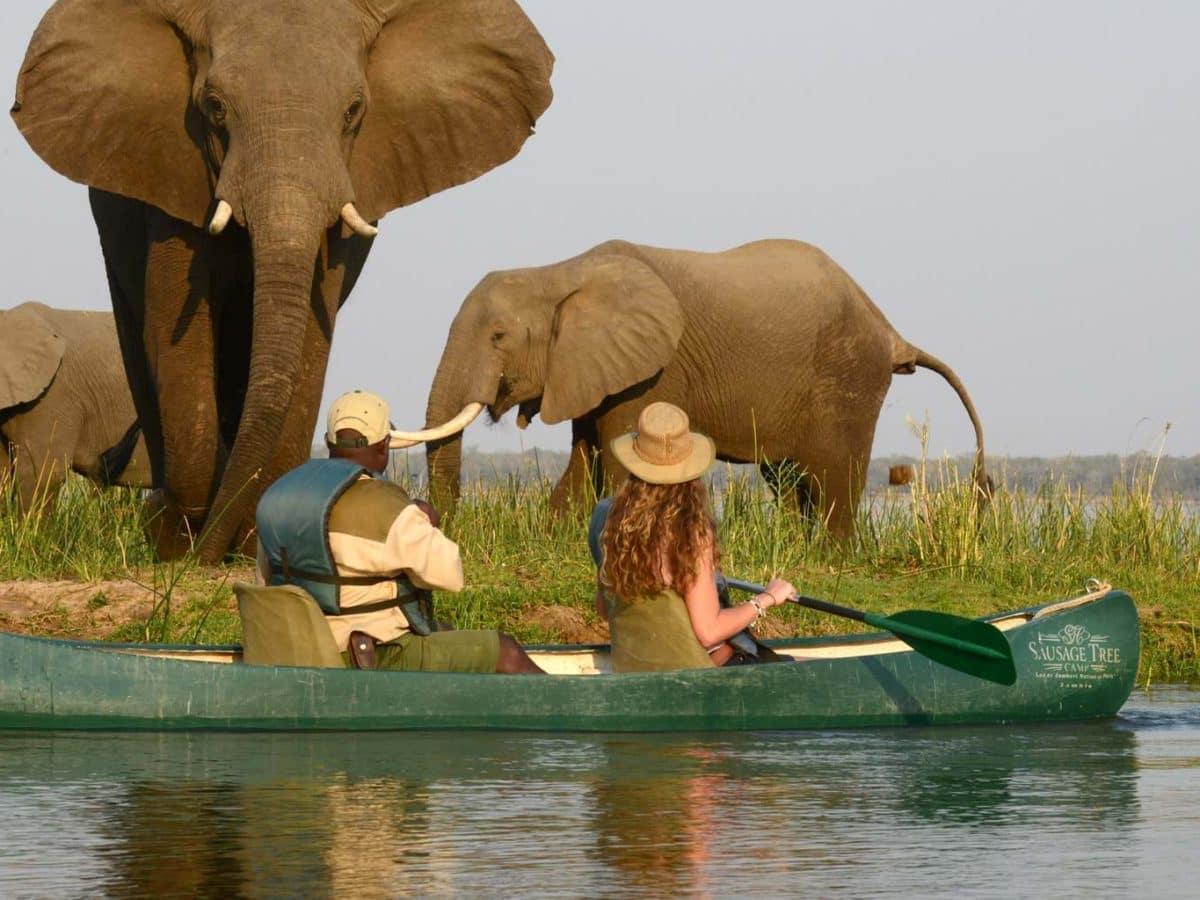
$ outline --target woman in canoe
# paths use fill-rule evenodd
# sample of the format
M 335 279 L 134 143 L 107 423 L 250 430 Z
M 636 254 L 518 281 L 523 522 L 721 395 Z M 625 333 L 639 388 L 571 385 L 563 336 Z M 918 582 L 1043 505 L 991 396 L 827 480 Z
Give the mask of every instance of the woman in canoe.
M 687 414 L 675 405 L 658 401 L 647 406 L 639 417 L 636 431 L 613 440 L 612 452 L 631 474 L 614 498 L 602 535 L 603 561 L 599 574 L 596 611 L 610 622 L 613 671 L 650 671 L 705 667 L 745 661 L 729 644 L 729 639 L 755 623 L 766 610 L 785 601 L 796 591 L 788 581 L 774 577 L 763 593 L 731 608 L 721 608 L 714 578 L 720 563 L 720 548 L 706 488 L 699 479 L 715 460 L 715 446 L 710 438 L 690 431 Z

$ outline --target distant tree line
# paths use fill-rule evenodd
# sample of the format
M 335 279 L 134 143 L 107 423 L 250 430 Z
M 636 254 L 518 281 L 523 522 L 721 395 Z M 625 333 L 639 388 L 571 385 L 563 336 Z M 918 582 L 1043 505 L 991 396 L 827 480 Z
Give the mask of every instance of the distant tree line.
M 1200 455 L 1187 457 L 1155 456 L 1143 452 L 1125 456 L 1107 455 L 1044 457 L 1012 457 L 988 456 L 987 469 L 997 485 L 1032 493 L 1049 480 L 1095 495 L 1110 494 L 1115 485 L 1144 485 L 1153 472 L 1155 494 L 1173 494 L 1189 500 L 1200 500 Z M 489 452 L 468 448 L 463 453 L 463 478 L 468 483 L 491 483 L 512 478 L 557 480 L 567 465 L 568 451 L 534 449 L 521 452 Z M 889 456 L 873 459 L 868 470 L 868 490 L 882 489 L 887 485 L 890 467 L 906 465 L 919 466 L 919 460 L 910 456 Z M 423 482 L 425 473 L 425 453 L 418 449 L 410 452 L 393 454 L 393 474 Z M 942 473 L 966 479 L 970 476 L 971 456 L 963 455 L 949 459 L 936 459 L 926 462 L 929 475 L 935 485 Z M 752 466 L 721 466 L 712 475 L 719 485 L 732 473 L 734 477 L 755 472 Z
M 1200 499 L 1200 455 L 1185 457 L 1156 456 L 1142 452 L 1125 456 L 1109 455 L 1047 457 L 987 457 L 987 469 L 996 484 L 1029 492 L 1051 480 L 1092 495 L 1110 494 L 1116 485 L 1145 485 L 1153 475 L 1155 494 L 1171 494 L 1194 500 Z M 913 458 L 896 456 L 873 460 L 868 471 L 868 486 L 886 486 L 890 466 L 917 463 Z M 968 454 L 947 461 L 961 477 L 969 477 L 972 459 Z M 941 460 L 928 465 L 941 465 Z

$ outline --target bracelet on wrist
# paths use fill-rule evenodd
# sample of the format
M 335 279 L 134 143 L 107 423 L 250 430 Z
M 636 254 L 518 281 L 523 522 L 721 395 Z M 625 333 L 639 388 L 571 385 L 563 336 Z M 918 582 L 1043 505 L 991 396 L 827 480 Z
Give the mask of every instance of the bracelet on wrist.
M 758 600 L 756 596 L 746 601 L 755 608 L 755 618 L 751 624 L 757 621 L 759 617 L 765 613 L 765 609 Z

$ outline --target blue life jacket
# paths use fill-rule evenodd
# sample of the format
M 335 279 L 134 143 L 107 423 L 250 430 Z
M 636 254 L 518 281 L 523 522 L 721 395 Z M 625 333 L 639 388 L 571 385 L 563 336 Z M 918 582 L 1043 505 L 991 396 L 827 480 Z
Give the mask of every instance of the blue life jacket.
M 590 552 L 597 569 L 603 564 L 602 534 L 612 503 L 612 497 L 604 497 L 597 502 L 590 516 L 588 534 L 587 538 Z
M 406 579 L 389 576 L 338 576 L 329 541 L 329 517 L 335 502 L 364 474 L 371 474 L 365 467 L 342 459 L 312 459 L 278 479 L 263 495 L 257 507 L 256 522 L 259 538 L 270 564 L 270 585 L 292 584 L 300 587 L 312 595 L 326 615 L 360 614 L 402 605 L 400 598 L 355 606 L 343 611 L 340 604 L 340 587 L 345 584 L 366 586 L 388 581 L 396 582 L 401 597 L 411 592 Z

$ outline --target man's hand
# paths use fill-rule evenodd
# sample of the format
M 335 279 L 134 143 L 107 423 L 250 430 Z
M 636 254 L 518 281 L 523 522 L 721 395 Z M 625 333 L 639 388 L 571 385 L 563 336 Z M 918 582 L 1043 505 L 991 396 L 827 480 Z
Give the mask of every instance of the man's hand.
M 427 515 L 434 528 L 440 527 L 440 514 L 437 509 L 425 500 L 416 499 L 411 502 Z

